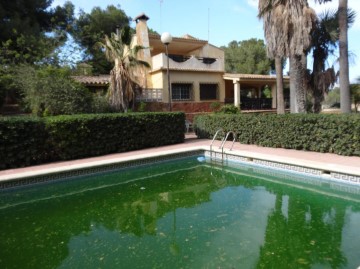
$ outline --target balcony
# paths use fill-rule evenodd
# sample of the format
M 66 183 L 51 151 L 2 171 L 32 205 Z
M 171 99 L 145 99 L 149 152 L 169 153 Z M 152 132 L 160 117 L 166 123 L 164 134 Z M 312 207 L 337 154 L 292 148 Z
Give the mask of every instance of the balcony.
M 178 70 L 189 71 L 187 70 L 196 71 L 219 72 L 224 72 L 224 63 L 223 59 L 217 59 L 213 58 L 189 56 L 177 55 L 170 55 L 169 64 L 169 68 L 173 70 Z M 167 68 L 167 57 L 165 53 L 162 53 L 152 57 L 152 71 L 154 71 Z
M 241 110 L 265 110 L 272 109 L 272 98 L 255 98 L 241 97 Z M 233 104 L 234 102 L 234 98 L 225 98 L 224 102 L 226 103 L 224 104 Z

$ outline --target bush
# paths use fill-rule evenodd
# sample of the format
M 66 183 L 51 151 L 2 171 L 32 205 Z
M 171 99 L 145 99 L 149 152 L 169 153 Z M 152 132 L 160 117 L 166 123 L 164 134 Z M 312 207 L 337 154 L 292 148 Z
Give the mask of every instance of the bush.
M 212 102 L 210 105 L 210 107 L 211 111 L 216 112 L 218 112 L 219 111 L 221 107 L 221 103 L 219 102 Z
M 223 128 L 225 132 L 230 131 L 235 131 L 238 135 L 238 141 L 245 144 L 254 144 L 267 147 L 281 148 L 334 153 L 342 155 L 349 155 L 360 156 L 360 115 L 352 114 L 348 115 L 306 114 L 291 114 L 281 115 L 265 114 L 253 115 L 249 114 L 229 115 L 203 115 L 195 117 L 195 131 L 199 138 L 212 138 L 218 128 Z
M 0 134 L 2 138 L 0 144 L 0 169 L 26 166 L 32 164 L 59 160 L 67 160 L 101 155 L 178 143 L 184 142 L 184 129 L 185 115 L 181 113 L 149 113 L 117 114 L 108 114 L 67 115 L 43 118 L 22 117 L 16 118 L 0 118 Z
M 224 107 L 223 105 L 219 111 L 219 113 L 228 114 L 236 114 L 240 112 L 239 108 L 233 105 L 224 105 Z
M 111 153 L 127 151 L 170 144 L 183 142 L 184 136 L 183 131 L 185 118 L 183 114 L 149 113 L 133 113 L 129 114 L 109 114 L 97 115 L 61 116 L 49 118 L 46 122 L 46 127 L 51 145 L 57 158 L 62 160 L 78 158 L 89 156 L 94 156 Z
M 24 102 L 31 112 L 39 116 L 46 116 L 68 114 L 90 113 L 92 109 L 92 94 L 85 87 L 74 81 L 70 77 L 70 70 L 65 69 L 50 67 L 41 68 L 37 70 L 29 66 L 23 66 L 18 68 L 18 84 L 24 95 Z
M 0 80 L 0 112 L 2 108 L 3 107 L 6 95 L 6 88 L 2 87 L 1 82 Z
M 44 122 L 41 119 L 33 117 L 5 117 L 0 119 L 0 169 L 12 168 L 26 166 L 40 163 L 46 158 L 45 153 L 46 135 Z
M 15 66 L 3 65 L 1 66 L 0 67 L 0 111 L 3 105 L 4 105 L 6 96 L 10 97 L 14 103 L 19 97 L 18 89 L 17 89 L 15 81 L 16 81 L 15 74 Z
M 147 104 L 144 102 L 140 102 L 137 109 L 138 112 L 145 112 L 146 110 Z
M 112 112 L 112 110 L 107 99 L 106 95 L 100 94 L 94 94 L 92 102 L 92 113 L 108 113 Z

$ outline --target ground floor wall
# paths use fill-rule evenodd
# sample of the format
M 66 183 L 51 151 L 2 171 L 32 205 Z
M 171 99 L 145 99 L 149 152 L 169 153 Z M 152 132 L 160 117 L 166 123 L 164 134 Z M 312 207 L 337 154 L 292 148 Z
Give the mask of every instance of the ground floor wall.
M 210 72 L 188 71 L 178 71 L 170 70 L 170 79 L 171 83 L 190 83 L 192 86 L 192 97 L 191 102 L 224 102 L 225 94 L 225 83 L 222 73 Z M 164 70 L 151 74 L 151 88 L 159 88 L 164 89 L 163 92 L 162 101 L 167 104 L 169 99 L 168 82 L 166 70 Z M 208 100 L 201 100 L 200 91 L 200 84 L 218 84 L 218 96 L 216 99 Z
M 173 102 L 172 105 L 172 111 L 184 112 L 186 115 L 186 119 L 190 120 L 192 122 L 194 117 L 197 115 L 205 114 L 214 112 L 214 108 L 212 106 L 213 102 Z M 145 103 L 145 107 L 144 109 L 145 111 L 156 112 L 165 112 L 169 111 L 169 108 L 168 103 L 158 102 L 147 102 L 149 103 Z M 136 109 L 140 108 L 139 107 L 139 104 L 137 104 Z M 223 105 L 223 102 L 218 104 Z

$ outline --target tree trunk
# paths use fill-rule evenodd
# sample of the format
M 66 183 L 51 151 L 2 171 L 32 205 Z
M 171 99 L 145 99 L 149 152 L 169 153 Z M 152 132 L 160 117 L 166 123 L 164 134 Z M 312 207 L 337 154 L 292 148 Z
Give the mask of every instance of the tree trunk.
M 306 71 L 304 67 L 304 57 L 307 56 L 292 55 L 290 58 L 290 102 L 291 108 L 290 106 L 291 113 L 306 113 L 306 93 L 305 82 L 306 78 L 305 73 Z
M 285 114 L 284 98 L 283 89 L 283 76 L 282 61 L 281 57 L 277 57 L 279 56 L 275 57 L 276 78 L 277 88 L 277 114 Z
M 289 57 L 289 61 L 290 83 L 290 113 L 297 113 L 296 104 L 296 81 L 295 72 L 296 68 L 294 59 L 292 58 L 294 57 Z
M 304 52 L 303 55 L 301 57 L 301 74 L 300 83 L 301 90 L 298 91 L 301 93 L 299 100 L 301 100 L 302 104 L 300 113 L 306 113 L 307 111 L 307 95 L 309 82 L 308 78 L 307 63 L 307 56 Z
M 321 111 L 321 103 L 323 100 L 323 93 L 321 88 L 320 90 L 319 83 L 320 77 L 323 71 L 324 67 L 323 63 L 317 55 L 317 54 L 314 55 L 313 64 L 312 83 L 311 82 L 312 100 L 313 104 L 312 108 L 312 112 L 315 113 L 320 113 Z
M 318 91 L 314 91 L 313 96 L 313 104 L 312 109 L 313 113 L 320 113 L 321 111 L 321 103 L 323 100 L 323 95 L 317 90 Z
M 340 67 L 340 75 L 339 79 L 340 87 L 340 99 L 341 109 L 342 113 L 351 113 L 351 99 L 349 83 L 349 72 L 348 53 L 348 49 L 347 14 L 347 9 L 348 5 L 347 0 L 339 0 L 339 10 L 338 8 L 339 16 L 339 28 L 340 32 L 339 37 L 339 41 L 340 61 L 339 59 Z

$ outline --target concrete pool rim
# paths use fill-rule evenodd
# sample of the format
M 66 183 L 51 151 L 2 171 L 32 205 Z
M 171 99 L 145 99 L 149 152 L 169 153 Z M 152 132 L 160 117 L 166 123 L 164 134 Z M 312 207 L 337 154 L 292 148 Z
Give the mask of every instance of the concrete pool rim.
M 56 180 L 65 178 L 108 171 L 169 160 L 202 155 L 208 158 L 223 162 L 231 161 L 251 164 L 278 170 L 298 173 L 313 176 L 318 176 L 327 181 L 341 182 L 350 185 L 360 186 L 360 169 L 353 171 L 349 171 L 350 168 L 335 164 L 329 164 L 318 162 L 280 156 L 235 150 L 231 151 L 227 150 L 222 151 L 216 148 L 211 153 L 208 146 L 197 146 L 193 147 L 179 148 L 170 150 L 156 151 L 137 155 L 100 160 L 82 163 L 71 164 L 59 167 L 51 167 L 39 170 L 17 173 L 0 175 L 0 189 L 5 189 L 34 184 Z

